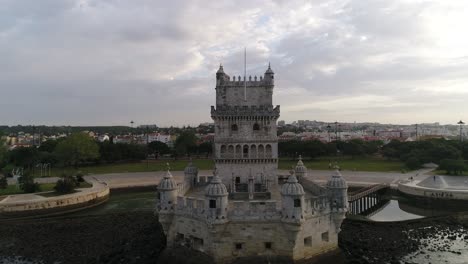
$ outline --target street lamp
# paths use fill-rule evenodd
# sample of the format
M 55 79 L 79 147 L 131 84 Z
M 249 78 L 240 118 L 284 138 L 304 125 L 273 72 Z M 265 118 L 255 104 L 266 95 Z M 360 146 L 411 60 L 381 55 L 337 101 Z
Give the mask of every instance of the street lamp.
M 462 133 L 462 127 L 465 123 L 461 120 L 457 123 L 460 127 L 460 142 L 464 141 L 463 140 Z
M 328 136 L 328 143 L 332 142 L 331 141 L 330 136 L 331 127 L 329 123 L 326 128 L 327 128 Z
M 335 141 L 338 141 L 338 122 L 336 121 L 334 122 L 335 126 Z

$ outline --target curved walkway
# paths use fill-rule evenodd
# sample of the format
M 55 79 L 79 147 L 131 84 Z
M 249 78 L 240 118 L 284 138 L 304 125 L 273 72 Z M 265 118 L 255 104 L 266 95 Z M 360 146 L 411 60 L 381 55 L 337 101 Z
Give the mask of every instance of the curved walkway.
M 46 214 L 63 213 L 63 211 L 73 211 L 99 204 L 108 199 L 110 190 L 107 184 L 93 177 L 88 177 L 86 180 L 93 185 L 91 188 L 80 188 L 74 193 L 63 195 L 53 196 L 47 197 L 46 194 L 51 192 L 46 192 L 31 194 L 20 194 L 5 196 L 0 202 L 0 217 L 12 217 L 32 215 L 32 213 L 37 214 Z
M 425 175 L 425 177 L 419 177 L 415 179 L 402 181 L 398 185 L 398 190 L 404 193 L 411 195 L 431 198 L 438 199 L 445 199 L 468 200 L 468 176 L 451 176 L 429 175 Z

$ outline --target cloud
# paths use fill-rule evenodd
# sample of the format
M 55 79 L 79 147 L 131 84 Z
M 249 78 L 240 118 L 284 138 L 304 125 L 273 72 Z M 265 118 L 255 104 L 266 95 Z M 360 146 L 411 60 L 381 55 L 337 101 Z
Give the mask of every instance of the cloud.
M 243 70 L 243 47 L 248 49 L 248 75 L 262 75 L 270 61 L 276 74 L 275 102 L 282 105 L 282 118 L 289 121 L 303 119 L 408 123 L 438 121 L 452 123 L 464 113 L 463 104 L 468 98 L 466 88 L 468 81 L 468 40 L 463 28 L 468 22 L 468 5 L 463 1 L 352 0 L 278 1 L 257 0 L 249 1 L 214 1 L 209 6 L 185 1 L 160 1 L 76 0 L 28 2 L 11 0 L 2 0 L 0 5 L 0 120 L 6 124 L 33 124 L 94 125 L 127 124 L 128 120 L 165 125 L 196 124 L 210 120 L 209 106 L 214 104 L 214 74 L 221 61 L 229 75 L 241 75 Z

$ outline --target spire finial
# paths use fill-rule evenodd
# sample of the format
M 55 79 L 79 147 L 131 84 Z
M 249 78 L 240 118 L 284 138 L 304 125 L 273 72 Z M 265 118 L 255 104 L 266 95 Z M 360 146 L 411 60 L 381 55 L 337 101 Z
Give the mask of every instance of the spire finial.
M 170 166 L 168 162 L 166 164 L 167 171 L 170 171 Z
M 299 161 L 303 160 L 302 159 L 302 155 L 299 155 Z

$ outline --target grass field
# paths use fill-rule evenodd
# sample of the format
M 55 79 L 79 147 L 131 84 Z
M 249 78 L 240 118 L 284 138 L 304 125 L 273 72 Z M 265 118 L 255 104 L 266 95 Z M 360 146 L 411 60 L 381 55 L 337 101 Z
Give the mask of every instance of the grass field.
M 304 164 L 308 169 L 315 170 L 328 170 L 330 162 L 333 165 L 336 160 L 337 160 L 339 167 L 343 170 L 370 171 L 383 172 L 387 172 L 394 171 L 399 172 L 405 169 L 405 167 L 403 163 L 399 161 L 393 161 L 375 157 L 359 157 L 355 158 L 347 157 L 339 157 L 338 160 L 335 157 L 328 157 L 326 158 L 321 158 L 313 160 L 303 160 Z M 291 169 L 291 167 L 296 165 L 297 161 L 295 160 L 291 160 L 281 159 L 279 162 L 279 169 Z
M 63 173 L 75 173 L 79 171 L 86 175 L 87 174 L 99 174 L 114 173 L 135 172 L 162 171 L 167 169 L 166 163 L 169 162 L 171 170 L 176 171 L 183 171 L 189 161 L 187 160 L 161 160 L 159 161 L 141 162 L 114 164 L 108 164 L 80 167 L 79 169 L 73 168 L 58 168 L 52 169 L 52 176 L 59 176 Z M 346 170 L 369 171 L 387 172 L 390 171 L 400 171 L 405 169 L 404 164 L 398 161 L 390 161 L 385 159 L 374 157 L 361 157 L 357 158 L 345 157 L 339 157 L 338 162 L 341 169 Z M 305 160 L 303 161 L 307 168 L 313 170 L 328 170 L 330 161 L 334 164 L 335 157 L 330 158 L 323 158 L 312 160 Z M 199 170 L 209 170 L 213 169 L 214 163 L 211 159 L 196 159 L 192 162 L 197 166 Z M 291 167 L 296 165 L 297 160 L 285 159 L 280 159 L 279 164 L 279 169 L 291 169 Z
M 442 175 L 457 176 L 468 176 L 468 171 L 464 171 L 462 174 L 458 175 L 451 175 L 447 174 L 445 170 L 436 170 L 432 172 L 432 174 L 437 175 Z
M 187 160 L 162 160 L 160 161 L 140 162 L 98 165 L 82 167 L 78 168 L 53 168 L 51 172 L 52 176 L 59 176 L 63 173 L 69 173 L 73 174 L 79 171 L 86 175 L 87 174 L 99 174 L 114 173 L 135 172 L 158 171 L 163 171 L 167 169 L 166 163 L 169 163 L 170 169 L 173 171 L 182 171 L 187 165 L 189 161 Z M 211 159 L 198 159 L 192 161 L 200 170 L 206 170 L 213 169 L 214 163 Z

